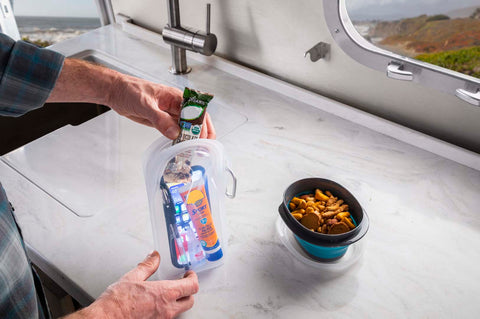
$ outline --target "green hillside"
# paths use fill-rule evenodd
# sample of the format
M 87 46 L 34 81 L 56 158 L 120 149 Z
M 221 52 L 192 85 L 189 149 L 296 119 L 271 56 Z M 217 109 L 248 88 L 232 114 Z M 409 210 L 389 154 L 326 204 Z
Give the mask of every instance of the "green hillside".
M 377 40 L 375 44 L 387 50 L 394 52 L 469 75 L 480 78 L 480 8 L 473 12 L 470 17 L 464 18 L 451 19 L 445 15 L 436 15 L 432 16 L 422 15 L 417 17 L 391 21 L 378 22 L 369 32 L 368 37 Z
M 416 59 L 453 70 L 475 77 L 480 78 L 480 46 L 470 48 L 436 53 L 424 54 L 419 55 L 415 57 Z

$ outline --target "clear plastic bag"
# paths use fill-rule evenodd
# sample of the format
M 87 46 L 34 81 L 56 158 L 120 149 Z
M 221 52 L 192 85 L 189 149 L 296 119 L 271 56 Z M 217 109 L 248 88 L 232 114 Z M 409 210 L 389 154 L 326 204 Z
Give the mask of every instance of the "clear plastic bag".
M 145 154 L 144 161 L 144 172 L 154 239 L 155 249 L 159 251 L 162 261 L 156 275 L 157 279 L 173 279 L 183 275 L 186 270 L 192 269 L 198 273 L 222 265 L 225 258 L 227 244 L 224 224 L 224 197 L 235 197 L 236 179 L 229 167 L 222 144 L 218 141 L 203 139 L 182 142 L 172 146 L 170 141 L 159 139 L 149 147 Z M 230 175 L 232 180 L 230 193 L 227 189 L 227 180 Z

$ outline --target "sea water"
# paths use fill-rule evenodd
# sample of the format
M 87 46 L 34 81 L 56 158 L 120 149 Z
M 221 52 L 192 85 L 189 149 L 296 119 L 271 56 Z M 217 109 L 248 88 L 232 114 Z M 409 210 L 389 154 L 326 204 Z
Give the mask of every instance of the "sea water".
M 58 17 L 44 17 L 18 16 L 16 19 L 17 24 L 21 37 L 28 37 L 30 41 L 47 41 L 51 44 L 63 41 L 99 27 L 101 26 L 99 18 Z

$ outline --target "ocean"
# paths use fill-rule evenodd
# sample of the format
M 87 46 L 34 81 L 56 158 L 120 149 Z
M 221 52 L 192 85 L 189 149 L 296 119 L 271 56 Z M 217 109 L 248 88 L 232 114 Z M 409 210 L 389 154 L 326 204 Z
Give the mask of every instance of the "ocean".
M 47 41 L 52 44 L 77 36 L 88 31 L 92 30 L 101 26 L 100 20 L 96 18 L 58 17 L 44 17 L 18 16 L 16 19 L 17 24 L 21 37 L 27 37 L 31 41 Z

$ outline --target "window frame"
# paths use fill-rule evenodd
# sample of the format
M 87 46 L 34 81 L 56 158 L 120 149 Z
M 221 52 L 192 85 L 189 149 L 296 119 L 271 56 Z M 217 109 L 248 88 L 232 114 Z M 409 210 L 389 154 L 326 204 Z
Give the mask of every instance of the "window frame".
M 116 23 L 112 4 L 110 0 L 94 0 L 97 6 L 97 8 L 102 26 L 103 26 Z
M 356 61 L 371 68 L 385 73 L 390 78 L 411 81 L 456 96 L 464 101 L 476 106 L 480 106 L 480 79 L 414 59 L 397 54 L 377 47 L 366 40 L 357 32 L 350 19 L 346 7 L 346 0 L 323 0 L 323 4 L 325 20 L 333 38 L 343 51 Z

